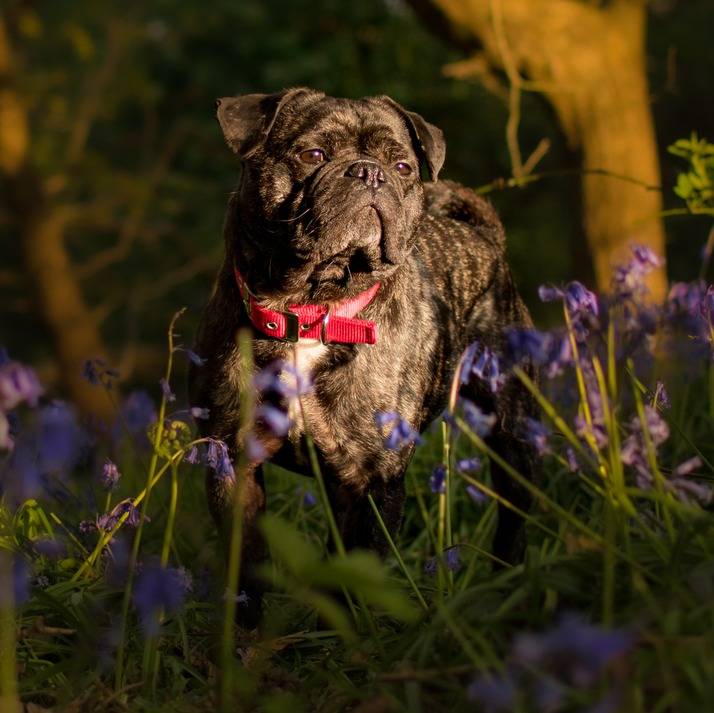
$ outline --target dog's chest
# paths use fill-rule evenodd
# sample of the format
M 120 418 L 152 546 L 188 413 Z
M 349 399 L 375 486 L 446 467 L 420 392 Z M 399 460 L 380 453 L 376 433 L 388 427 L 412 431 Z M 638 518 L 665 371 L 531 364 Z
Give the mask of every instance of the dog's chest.
M 294 344 L 287 358 L 301 375 L 312 381 L 316 365 L 327 352 L 327 347 L 318 340 L 307 340 Z M 289 408 L 289 413 L 291 424 L 289 435 L 290 440 L 297 440 L 305 430 L 305 420 L 311 421 L 310 417 L 319 407 L 309 392 L 300 402 L 292 399 Z M 290 379 L 294 377 L 284 373 L 281 378 Z

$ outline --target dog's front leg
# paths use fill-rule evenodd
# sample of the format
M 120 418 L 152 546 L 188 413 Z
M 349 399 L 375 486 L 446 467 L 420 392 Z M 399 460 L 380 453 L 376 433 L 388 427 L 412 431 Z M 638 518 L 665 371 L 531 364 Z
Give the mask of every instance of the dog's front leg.
M 390 535 L 394 540 L 399 532 L 403 516 L 405 496 L 403 473 L 398 473 L 385 480 L 374 480 L 365 487 L 358 489 L 335 480 L 328 481 L 328 493 L 340 536 L 346 549 L 362 548 L 374 551 L 381 557 L 385 557 L 389 550 L 388 542 L 368 498 L 370 494 Z M 334 543 L 330 535 L 328 542 L 329 549 L 335 551 Z
M 262 467 L 252 463 L 233 476 L 220 476 L 210 470 L 207 475 L 207 492 L 210 511 L 217 525 L 226 563 L 230 555 L 230 545 L 234 516 L 234 499 L 240 491 L 242 508 L 242 529 L 240 579 L 238 588 L 239 596 L 237 614 L 238 623 L 247 628 L 253 628 L 259 624 L 264 588 L 257 571 L 258 567 L 266 558 L 266 545 L 258 527 L 258 519 L 265 509 L 265 494 Z M 236 480 L 237 476 L 241 478 L 240 489 Z

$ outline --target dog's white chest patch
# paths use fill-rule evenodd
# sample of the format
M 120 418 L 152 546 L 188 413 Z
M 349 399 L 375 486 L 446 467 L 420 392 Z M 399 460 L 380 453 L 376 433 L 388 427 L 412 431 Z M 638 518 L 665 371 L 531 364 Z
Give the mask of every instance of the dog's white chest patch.
M 294 344 L 292 348 L 292 364 L 307 380 L 312 381 L 314 364 L 327 352 L 327 347 L 318 340 L 306 340 Z M 303 420 L 303 415 L 299 402 L 295 399 L 290 401 L 289 410 L 289 416 L 292 423 L 289 436 L 293 438 L 297 437 L 306 429 Z M 280 377 L 285 380 L 290 380 L 294 383 L 294 375 L 283 373 Z M 306 399 L 310 399 L 310 395 L 301 397 L 304 405 Z

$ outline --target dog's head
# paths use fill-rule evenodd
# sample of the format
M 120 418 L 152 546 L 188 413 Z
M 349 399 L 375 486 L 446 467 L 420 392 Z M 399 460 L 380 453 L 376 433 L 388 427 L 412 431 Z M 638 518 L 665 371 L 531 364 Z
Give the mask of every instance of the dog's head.
M 423 211 L 422 169 L 435 181 L 444 160 L 445 144 L 440 130 L 385 96 L 355 100 L 331 98 L 312 90 L 299 88 L 272 95 L 256 94 L 220 99 L 216 113 L 228 145 L 244 160 L 243 178 L 229 210 L 226 238 L 229 258 L 236 260 L 254 290 L 272 303 L 339 301 L 389 277 L 403 263 L 412 248 L 415 229 Z

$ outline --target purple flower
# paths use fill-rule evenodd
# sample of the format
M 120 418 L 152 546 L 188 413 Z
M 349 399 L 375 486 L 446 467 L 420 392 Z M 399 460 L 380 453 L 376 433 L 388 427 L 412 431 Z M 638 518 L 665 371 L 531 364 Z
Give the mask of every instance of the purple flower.
M 671 409 L 671 402 L 667 391 L 663 382 L 661 381 L 657 381 L 653 398 L 653 407 L 659 407 L 665 410 Z
M 523 430 L 525 439 L 534 447 L 539 455 L 544 455 L 551 452 L 548 442 L 550 431 L 544 424 L 536 419 L 526 417 L 524 420 Z
M 498 356 L 490 349 L 486 346 L 482 346 L 477 342 L 473 342 L 464 353 L 461 365 L 460 378 L 462 384 L 468 383 L 472 374 L 480 379 L 487 382 L 491 391 L 495 393 L 500 387 L 505 379 L 505 375 L 501 373 Z
M 221 478 L 233 478 L 235 475 L 233 466 L 225 443 L 219 440 L 211 439 L 208 445 L 205 459 L 208 466 L 213 469 L 217 476 Z
M 587 335 L 590 327 L 595 323 L 600 311 L 597 296 L 578 281 L 572 281 L 562 289 L 553 287 L 541 286 L 539 290 L 539 298 L 545 302 L 561 299 L 563 300 L 570 318 L 575 336 L 582 341 Z
M 436 558 L 431 558 L 426 561 L 423 568 L 426 575 L 431 577 L 435 576 L 438 568 L 438 563 Z
M 8 412 L 24 402 L 32 407 L 36 406 L 40 397 L 44 392 L 34 371 L 20 363 L 11 361 L 0 366 L 0 411 Z
M 429 482 L 432 493 L 438 494 L 445 493 L 446 489 L 446 466 L 442 464 L 438 464 L 432 471 Z
M 312 384 L 308 374 L 300 371 L 293 365 L 282 360 L 277 360 L 272 362 L 254 376 L 254 385 L 257 392 L 262 395 L 272 393 L 288 401 L 292 401 L 309 392 L 312 388 Z
M 121 518 L 126 514 L 125 524 L 131 527 L 136 527 L 140 520 L 140 514 L 138 510 L 131 499 L 126 499 L 117 504 L 110 512 L 102 515 L 97 518 L 97 529 L 107 532 L 112 530 L 118 525 Z
M 161 387 L 162 392 L 164 397 L 167 402 L 172 402 L 176 400 L 176 396 L 171 390 L 170 386 L 167 380 L 162 377 L 159 382 Z
M 577 687 L 588 687 L 595 683 L 610 662 L 630 649 L 634 643 L 634 637 L 630 632 L 619 630 L 606 630 L 589 624 L 576 614 L 570 614 L 563 617 L 553 629 L 540 634 L 521 634 L 515 639 L 513 647 L 513 658 L 518 664 L 528 668 L 551 670 L 564 680 Z
M 186 594 L 185 577 L 178 570 L 171 568 L 163 568 L 155 562 L 142 567 L 137 577 L 133 595 L 134 603 L 137 609 L 145 635 L 150 637 L 159 634 L 159 616 L 162 611 L 175 612 L 181 607 Z
M 456 464 L 456 468 L 459 472 L 463 473 L 467 473 L 476 471 L 480 469 L 482 464 L 480 459 L 477 457 L 473 457 L 471 458 L 458 460 Z
M 298 487 L 295 492 L 297 496 L 301 498 L 301 502 L 304 507 L 311 507 L 316 506 L 317 500 L 314 494 L 309 490 Z
M 147 433 L 148 428 L 156 421 L 157 415 L 153 401 L 146 391 L 133 391 L 127 397 L 122 404 L 117 418 L 112 428 L 112 437 L 114 444 L 120 444 L 123 434 L 132 439 L 132 443 L 137 444 L 142 448 L 147 449 L 150 445 Z
M 444 555 L 444 560 L 446 568 L 450 571 L 454 572 L 459 570 L 461 566 L 460 549 L 458 545 L 455 545 L 445 550 Z
M 195 352 L 187 348 L 185 351 L 188 358 L 193 364 L 199 367 L 204 366 L 207 360 L 201 357 Z
M 384 444 L 388 450 L 398 450 L 408 445 L 421 443 L 422 440 L 418 433 L 396 412 L 383 412 L 377 411 L 374 416 L 377 426 L 382 429 L 391 426 L 389 434 L 385 437 Z
M 57 473 L 64 474 L 72 470 L 89 446 L 89 438 L 78 423 L 76 411 L 65 402 L 55 401 L 39 410 L 36 426 L 35 439 L 37 451 L 37 462 L 40 469 L 43 473 Z
M 580 467 L 578 462 L 574 450 L 570 447 L 566 447 L 566 457 L 568 468 L 571 473 L 575 473 L 579 471 Z
M 186 455 L 184 459 L 188 464 L 194 465 L 199 462 L 199 452 L 197 446 L 193 446 L 189 452 Z
M 255 415 L 257 421 L 261 422 L 272 434 L 278 437 L 283 437 L 287 435 L 291 424 L 290 419 L 286 411 L 270 404 L 264 403 L 257 407 Z
M 616 267 L 613 276 L 613 292 L 619 297 L 639 297 L 647 290 L 642 279 L 654 269 L 661 266 L 664 261 L 649 248 L 645 246 L 632 246 L 633 257 L 628 263 Z
M 103 487 L 107 490 L 112 491 L 116 489 L 121 475 L 115 463 L 108 459 L 107 459 L 104 464 L 102 469 L 101 480 Z
M 246 435 L 245 444 L 245 448 L 246 454 L 251 462 L 259 463 L 265 460 L 268 456 L 268 452 L 263 443 L 253 432 Z
M 65 543 L 50 537 L 43 537 L 33 541 L 32 546 L 38 554 L 49 559 L 59 559 L 65 556 L 67 551 Z
M 485 438 L 489 435 L 497 421 L 496 415 L 492 413 L 488 414 L 484 413 L 479 407 L 468 399 L 462 398 L 461 402 L 465 421 L 473 432 L 481 438 Z
M 526 359 L 530 359 L 535 364 L 545 368 L 545 373 L 548 378 L 552 378 L 562 373 L 563 367 L 573 362 L 571 344 L 567 331 L 540 332 L 533 329 L 510 328 L 506 332 L 506 345 L 508 357 L 516 364 Z
M 207 420 L 210 416 L 210 412 L 208 408 L 194 406 L 189 409 L 190 414 L 194 419 L 201 420 Z
M 517 700 L 517 683 L 512 673 L 508 672 L 499 676 L 488 674 L 479 676 L 469 686 L 467 690 L 467 696 L 469 700 L 478 704 L 482 713 L 510 713 L 516 708 Z
M 489 501 L 489 496 L 481 490 L 472 484 L 468 484 L 466 487 L 466 492 L 470 499 L 477 505 L 482 505 Z

